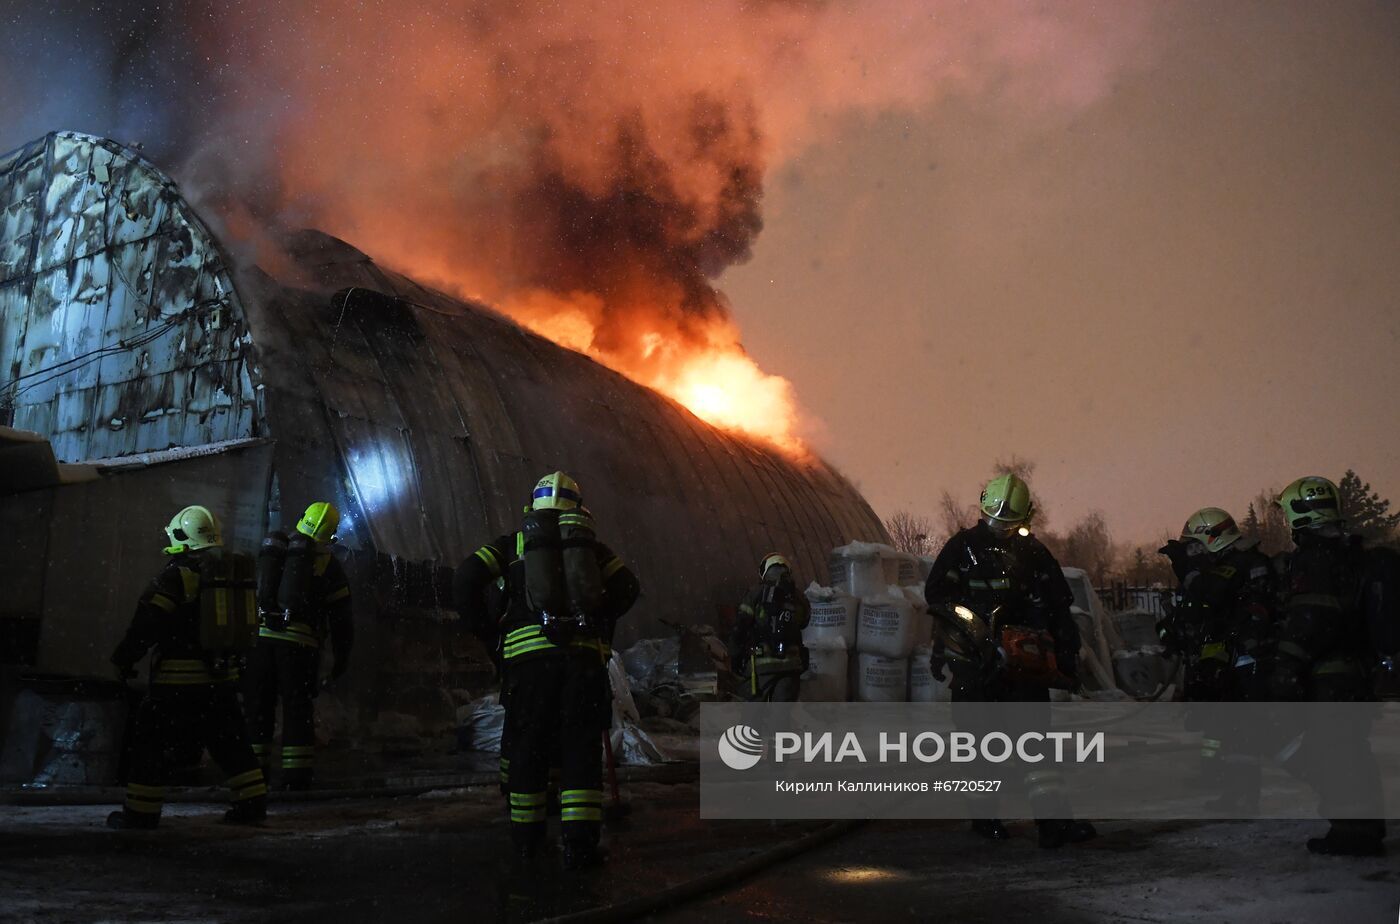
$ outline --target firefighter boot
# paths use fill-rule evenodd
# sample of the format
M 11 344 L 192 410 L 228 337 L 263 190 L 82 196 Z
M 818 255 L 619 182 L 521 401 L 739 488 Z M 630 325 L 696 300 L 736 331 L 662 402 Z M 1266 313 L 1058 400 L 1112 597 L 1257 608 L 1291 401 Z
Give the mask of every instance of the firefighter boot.
M 1308 839 L 1307 847 L 1310 852 L 1323 855 L 1350 856 L 1380 856 L 1385 854 L 1384 837 L 1385 826 L 1383 822 L 1362 820 L 1335 820 L 1324 837 Z
M 562 844 L 562 862 L 564 869 L 572 871 L 583 870 L 604 864 L 606 858 L 606 851 L 596 844 L 583 841 L 574 841 L 566 839 Z
M 255 797 L 238 802 L 228 809 L 223 817 L 223 823 L 240 825 L 259 826 L 265 821 L 267 813 L 266 797 Z
M 107 826 L 114 829 L 133 830 L 149 830 L 154 829 L 158 826 L 160 815 L 119 810 L 110 813 L 107 818 Z
M 1080 843 L 1094 838 L 1098 835 L 1093 825 L 1087 822 L 1063 819 L 1037 821 L 1039 836 L 1038 843 L 1041 848 L 1052 849 L 1058 848 L 1067 843 Z

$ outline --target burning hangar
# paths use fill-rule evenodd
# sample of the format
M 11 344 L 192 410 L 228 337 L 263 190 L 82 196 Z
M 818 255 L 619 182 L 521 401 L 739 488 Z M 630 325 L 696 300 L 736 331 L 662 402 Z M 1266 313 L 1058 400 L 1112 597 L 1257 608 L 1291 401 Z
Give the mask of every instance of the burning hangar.
M 358 650 L 346 689 L 323 714 L 333 733 L 362 740 L 390 731 L 437 735 L 453 720 L 454 694 L 489 681 L 489 666 L 472 651 L 450 608 L 450 569 L 484 540 L 513 527 L 530 486 L 541 472 L 561 468 L 579 478 L 606 538 L 641 577 L 644 598 L 619 631 L 619 644 L 670 632 L 663 625 L 713 622 L 716 605 L 737 600 L 763 553 L 782 548 L 808 577 L 824 574 L 828 550 L 851 538 L 884 538 L 883 525 L 854 487 L 819 458 L 800 459 L 706 424 L 677 403 L 480 306 L 447 296 L 383 267 L 342 240 L 312 229 L 289 235 L 275 260 L 235 261 L 167 176 L 133 149 L 90 135 L 56 131 L 0 158 L 0 528 L 6 536 L 0 579 L 9 590 L 0 606 L 0 659 L 13 697 L 23 677 L 110 678 L 108 660 L 144 584 L 161 565 L 161 528 L 176 509 L 204 503 L 223 517 L 228 545 L 253 550 L 263 535 L 312 499 L 330 499 L 345 512 L 341 535 L 354 594 Z

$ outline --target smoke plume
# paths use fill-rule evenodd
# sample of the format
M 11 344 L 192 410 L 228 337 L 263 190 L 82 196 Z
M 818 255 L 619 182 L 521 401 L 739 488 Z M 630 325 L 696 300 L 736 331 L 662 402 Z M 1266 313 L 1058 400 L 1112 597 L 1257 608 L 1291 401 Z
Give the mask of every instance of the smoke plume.
M 95 13 L 75 4 L 32 5 L 12 14 L 2 39 L 0 62 L 0 118 L 13 145 L 57 127 L 147 140 L 147 150 L 187 186 L 260 221 L 321 228 L 346 239 L 385 263 L 459 294 L 490 301 L 528 326 L 681 400 L 704 418 L 796 447 L 799 420 L 787 381 L 764 373 L 746 353 L 716 281 L 725 269 L 747 259 L 760 229 L 764 177 L 782 160 L 853 120 L 894 109 L 917 113 L 950 93 L 991 96 L 1029 110 L 1085 106 L 1101 96 L 1138 46 L 1145 15 L 1140 5 L 784 0 L 557 0 L 550 2 L 320 0 L 316 3 L 245 0 L 234 3 L 117 3 Z

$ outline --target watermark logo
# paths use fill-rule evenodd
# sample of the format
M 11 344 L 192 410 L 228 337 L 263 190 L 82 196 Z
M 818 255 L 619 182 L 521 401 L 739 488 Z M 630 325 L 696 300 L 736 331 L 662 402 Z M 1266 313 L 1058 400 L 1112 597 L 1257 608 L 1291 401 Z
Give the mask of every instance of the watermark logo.
M 718 739 L 718 753 L 723 763 L 732 770 L 747 770 L 755 766 L 762 758 L 764 751 L 764 742 L 759 732 L 748 725 L 738 724 L 729 727 Z

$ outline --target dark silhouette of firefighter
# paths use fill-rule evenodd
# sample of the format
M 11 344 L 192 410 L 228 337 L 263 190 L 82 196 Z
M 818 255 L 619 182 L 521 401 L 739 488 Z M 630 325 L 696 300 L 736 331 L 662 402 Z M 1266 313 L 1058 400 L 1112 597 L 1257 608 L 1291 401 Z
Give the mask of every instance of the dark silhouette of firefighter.
M 227 777 L 233 803 L 223 818 L 228 823 L 258 824 L 265 818 L 267 789 L 263 772 L 249 744 L 237 693 L 240 663 L 250 648 L 256 630 L 255 567 L 253 557 L 224 551 L 218 518 L 203 506 L 186 506 L 167 525 L 169 561 L 140 597 L 132 622 L 111 660 L 124 680 L 135 676 L 134 664 L 152 650 L 149 691 L 139 706 L 131 729 L 129 778 L 124 808 L 108 816 L 110 827 L 131 829 L 156 828 L 161 817 L 169 768 L 167 752 L 195 745 L 206 749 Z
M 266 772 L 270 769 L 273 738 L 278 702 L 282 709 L 281 786 L 291 790 L 309 789 L 315 779 L 314 701 L 320 689 L 320 668 L 323 645 L 329 640 L 333 658 L 326 684 L 333 683 L 345 673 L 354 639 L 350 590 L 346 574 L 331 545 L 340 519 L 338 510 L 329 502 L 316 502 L 307 507 L 292 536 L 276 530 L 264 539 L 258 558 L 258 605 L 261 619 L 257 641 L 250 656 L 245 698 L 253 748 Z
M 1007 474 L 989 481 L 980 497 L 981 521 L 951 537 L 935 560 L 925 587 L 926 600 L 939 628 L 930 665 L 935 677 L 942 680 L 945 665 L 953 671 L 952 696 L 954 703 L 1044 703 L 1043 717 L 1036 711 L 1037 723 L 1049 727 L 1049 689 L 1075 687 L 1080 636 L 1070 611 L 1073 595 L 1054 556 L 1029 531 L 1032 506 L 1029 488 L 1018 476 Z M 1071 820 L 1056 771 L 1035 768 L 1025 774 L 1026 791 L 1037 820 L 1040 846 L 1050 848 L 1095 837 L 1093 825 Z M 998 818 L 990 817 L 973 821 L 973 832 L 993 840 L 1005 839 L 1010 833 Z M 992 813 L 996 807 L 990 798 L 976 808 Z M 1020 710 L 1017 722 L 1031 712 Z
M 759 563 L 760 581 L 746 596 L 738 611 L 730 644 L 731 658 L 741 696 L 751 701 L 796 702 L 800 691 L 800 677 L 807 665 L 807 652 L 803 645 L 801 632 L 807 626 L 810 615 L 810 605 L 796 585 L 788 559 L 777 553 L 769 553 Z
M 1331 820 L 1326 836 L 1309 839 L 1306 847 L 1317 854 L 1381 855 L 1385 832 L 1379 771 L 1368 740 L 1375 707 L 1366 705 L 1380 696 L 1393 696 L 1393 661 L 1399 646 L 1395 554 L 1384 549 L 1366 549 L 1358 538 L 1347 534 L 1336 485 L 1324 478 L 1308 475 L 1288 485 L 1277 500 L 1292 530 L 1295 549 L 1282 557 L 1282 606 L 1275 654 L 1266 679 L 1272 699 L 1348 705 L 1324 711 L 1310 709 L 1295 762 L 1319 791 L 1319 813 Z
M 1244 539 L 1232 515 L 1219 507 L 1205 507 L 1190 515 L 1179 536 L 1160 551 L 1171 559 L 1181 582 L 1175 602 L 1159 625 L 1159 634 L 1168 652 L 1180 658 L 1184 667 L 1183 698 L 1194 703 L 1239 702 L 1258 698 L 1258 667 L 1272 638 L 1276 589 L 1270 559 L 1257 549 L 1257 541 Z M 1201 782 L 1221 794 L 1206 805 L 1211 810 L 1250 818 L 1258 809 L 1260 778 L 1259 729 L 1227 726 L 1225 717 L 1206 708 L 1198 711 L 1192 722 L 1202 731 Z
M 622 560 L 596 538 L 593 517 L 584 507 L 578 484 L 564 472 L 554 472 L 538 480 L 519 532 L 504 535 L 477 550 L 457 570 L 456 591 L 459 610 L 473 632 L 492 650 L 499 646 L 505 709 L 502 767 L 506 771 L 512 839 L 523 860 L 536 856 L 546 830 L 546 792 L 551 762 L 560 766 L 561 837 L 565 867 L 575 869 L 590 866 L 603 859 L 599 846 L 602 816 L 602 736 L 611 721 L 611 697 L 607 669 L 615 623 L 631 608 L 639 592 L 638 581 Z M 505 597 L 504 613 L 490 603 L 488 590 L 499 581 Z

